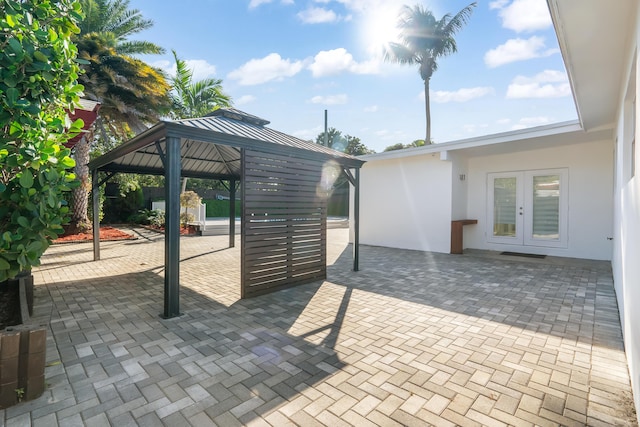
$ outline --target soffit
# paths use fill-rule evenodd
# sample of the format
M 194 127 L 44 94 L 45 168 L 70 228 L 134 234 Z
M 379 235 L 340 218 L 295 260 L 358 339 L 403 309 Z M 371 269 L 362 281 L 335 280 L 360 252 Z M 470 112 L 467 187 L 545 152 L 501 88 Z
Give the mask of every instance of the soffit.
M 613 1 L 593 0 L 548 0 L 551 14 L 561 50 L 570 81 L 580 121 L 586 131 L 602 127 L 612 127 L 615 121 L 621 93 L 621 82 L 625 82 L 625 71 L 627 64 L 627 58 L 636 15 L 637 0 L 617 0 Z

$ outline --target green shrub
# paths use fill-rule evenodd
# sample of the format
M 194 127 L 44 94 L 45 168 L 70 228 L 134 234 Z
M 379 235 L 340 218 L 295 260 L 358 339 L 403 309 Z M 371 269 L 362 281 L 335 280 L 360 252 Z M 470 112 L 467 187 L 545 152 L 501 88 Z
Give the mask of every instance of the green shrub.
M 150 220 L 150 224 L 156 227 L 164 227 L 165 225 L 165 212 L 161 210 L 154 210 L 150 211 L 151 214 L 149 220 Z
M 32 0 L 28 1 L 0 0 L 0 47 L 0 133 L 0 265 L 0 283 L 40 264 L 40 258 L 53 239 L 63 232 L 62 226 L 68 219 L 68 208 L 62 194 L 77 183 L 71 170 L 75 164 L 63 143 L 80 131 L 83 124 L 81 119 L 69 126 L 67 111 L 77 104 L 83 87 L 77 84 L 79 66 L 76 61 L 77 49 L 70 40 L 72 34 L 80 32 L 77 24 L 82 18 L 79 4 L 71 0 Z
M 191 213 L 187 212 L 182 212 L 180 215 L 180 223 L 182 227 L 186 227 L 187 225 L 195 220 L 195 215 Z
M 116 197 L 108 197 L 103 205 L 104 217 L 104 221 L 107 223 L 120 223 L 129 222 L 129 218 L 144 207 L 144 199 L 141 187 L 134 187 L 132 188 L 126 188 L 123 193 Z
M 206 206 L 206 217 L 214 218 L 217 217 L 229 217 L 229 206 L 230 204 L 228 200 L 206 199 L 202 201 Z M 236 215 L 240 215 L 241 211 L 241 202 L 236 200 Z

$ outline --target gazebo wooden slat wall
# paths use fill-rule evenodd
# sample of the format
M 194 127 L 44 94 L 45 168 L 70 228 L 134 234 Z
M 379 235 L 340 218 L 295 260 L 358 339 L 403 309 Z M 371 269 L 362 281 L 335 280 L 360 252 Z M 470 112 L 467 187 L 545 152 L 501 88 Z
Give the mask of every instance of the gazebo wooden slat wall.
M 311 282 L 326 278 L 326 241 L 327 199 L 320 187 L 323 166 L 322 162 L 285 156 L 281 156 L 244 149 L 242 157 L 243 161 L 242 192 L 244 199 L 242 211 L 242 228 L 241 293 L 244 298 L 271 292 L 277 289 Z

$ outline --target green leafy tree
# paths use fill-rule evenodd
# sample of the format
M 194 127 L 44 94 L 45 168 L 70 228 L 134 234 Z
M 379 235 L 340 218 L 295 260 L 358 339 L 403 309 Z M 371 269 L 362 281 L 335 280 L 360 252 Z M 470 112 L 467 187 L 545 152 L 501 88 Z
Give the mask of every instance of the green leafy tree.
M 384 152 L 399 150 L 408 148 L 412 148 L 424 146 L 425 144 L 424 140 L 414 140 L 414 141 L 408 144 L 399 143 L 389 146 L 384 149 Z
M 406 148 L 405 144 L 401 143 L 397 143 L 390 146 L 387 146 L 384 150 L 384 152 L 400 150 Z
M 169 80 L 173 91 L 169 94 L 173 103 L 172 111 L 172 115 L 178 119 L 202 117 L 211 112 L 219 108 L 232 106 L 232 100 L 230 96 L 224 93 L 221 79 L 207 78 L 193 82 L 193 70 L 189 69 L 185 61 L 180 59 L 175 51 L 172 51 L 176 62 L 176 75 Z
M 62 194 L 72 186 L 75 178 L 70 169 L 75 165 L 69 151 L 62 144 L 79 132 L 83 124 L 81 120 L 69 126 L 67 110 L 73 110 L 83 87 L 77 83 L 79 67 L 76 61 L 77 47 L 70 42 L 72 35 L 79 31 L 77 24 L 82 18 L 79 4 L 71 0 L 38 0 L 24 1 L 0 0 L 3 14 L 0 18 L 0 264 L 0 282 L 39 265 L 41 256 L 50 244 L 63 230 L 62 225 L 66 221 L 68 210 Z
M 348 135 L 344 136 L 343 137 L 342 132 L 332 127 L 327 129 L 327 136 L 328 147 L 351 155 L 359 155 L 376 153 L 375 151 L 368 148 L 361 142 L 360 138 Z M 323 132 L 316 137 L 316 143 L 320 145 L 324 145 L 325 137 L 325 133 Z
M 465 7 L 455 15 L 447 14 L 438 20 L 431 11 L 418 4 L 412 7 L 405 5 L 398 20 L 398 27 L 400 39 L 399 43 L 389 43 L 384 52 L 385 60 L 395 63 L 413 65 L 418 64 L 420 75 L 424 82 L 426 123 L 426 136 L 425 141 L 431 142 L 431 125 L 430 102 L 430 79 L 438 67 L 438 59 L 449 55 L 457 51 L 457 45 L 454 37 L 458 31 L 462 29 L 469 19 L 476 4 L 475 2 Z
M 159 70 L 132 56 L 134 55 L 163 53 L 162 48 L 148 41 L 129 40 L 131 36 L 151 27 L 152 21 L 143 18 L 139 10 L 129 8 L 129 0 L 79 0 L 87 17 L 80 23 L 80 33 L 73 38 L 78 47 L 78 57 L 85 61 L 82 66 L 84 71 L 79 80 L 85 87 L 85 97 L 102 103 L 96 124 L 103 151 L 113 148 L 121 142 L 146 129 L 147 125 L 156 121 L 164 114 L 168 113 L 171 105 L 168 94 L 170 88 L 163 73 Z M 77 165 L 76 173 L 81 184 L 73 193 L 72 203 L 73 207 L 72 220 L 73 228 L 84 229 L 91 228 L 88 216 L 89 172 L 87 167 L 96 132 L 91 131 L 85 135 L 73 149 Z
M 375 153 L 375 151 L 365 146 L 358 137 L 354 137 L 347 135 L 346 138 L 348 142 L 346 148 L 344 152 L 351 155 L 358 156 L 358 155 L 371 154 Z

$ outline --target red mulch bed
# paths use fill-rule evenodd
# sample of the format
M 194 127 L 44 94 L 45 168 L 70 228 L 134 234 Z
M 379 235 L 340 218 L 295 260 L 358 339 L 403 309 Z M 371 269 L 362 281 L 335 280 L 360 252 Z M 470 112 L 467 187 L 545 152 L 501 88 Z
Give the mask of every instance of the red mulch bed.
M 185 236 L 191 236 L 196 235 L 195 229 L 194 228 L 184 227 L 180 227 L 180 235 Z M 163 227 L 159 227 L 151 225 L 144 225 L 143 227 L 149 230 L 164 234 L 165 230 L 165 228 Z
M 114 228 L 105 226 L 106 227 L 100 227 L 100 240 L 103 241 L 128 240 L 136 239 L 133 235 Z M 85 242 L 94 240 L 92 231 L 87 233 L 79 232 L 71 234 L 64 235 L 52 241 L 55 244 L 62 243 Z

